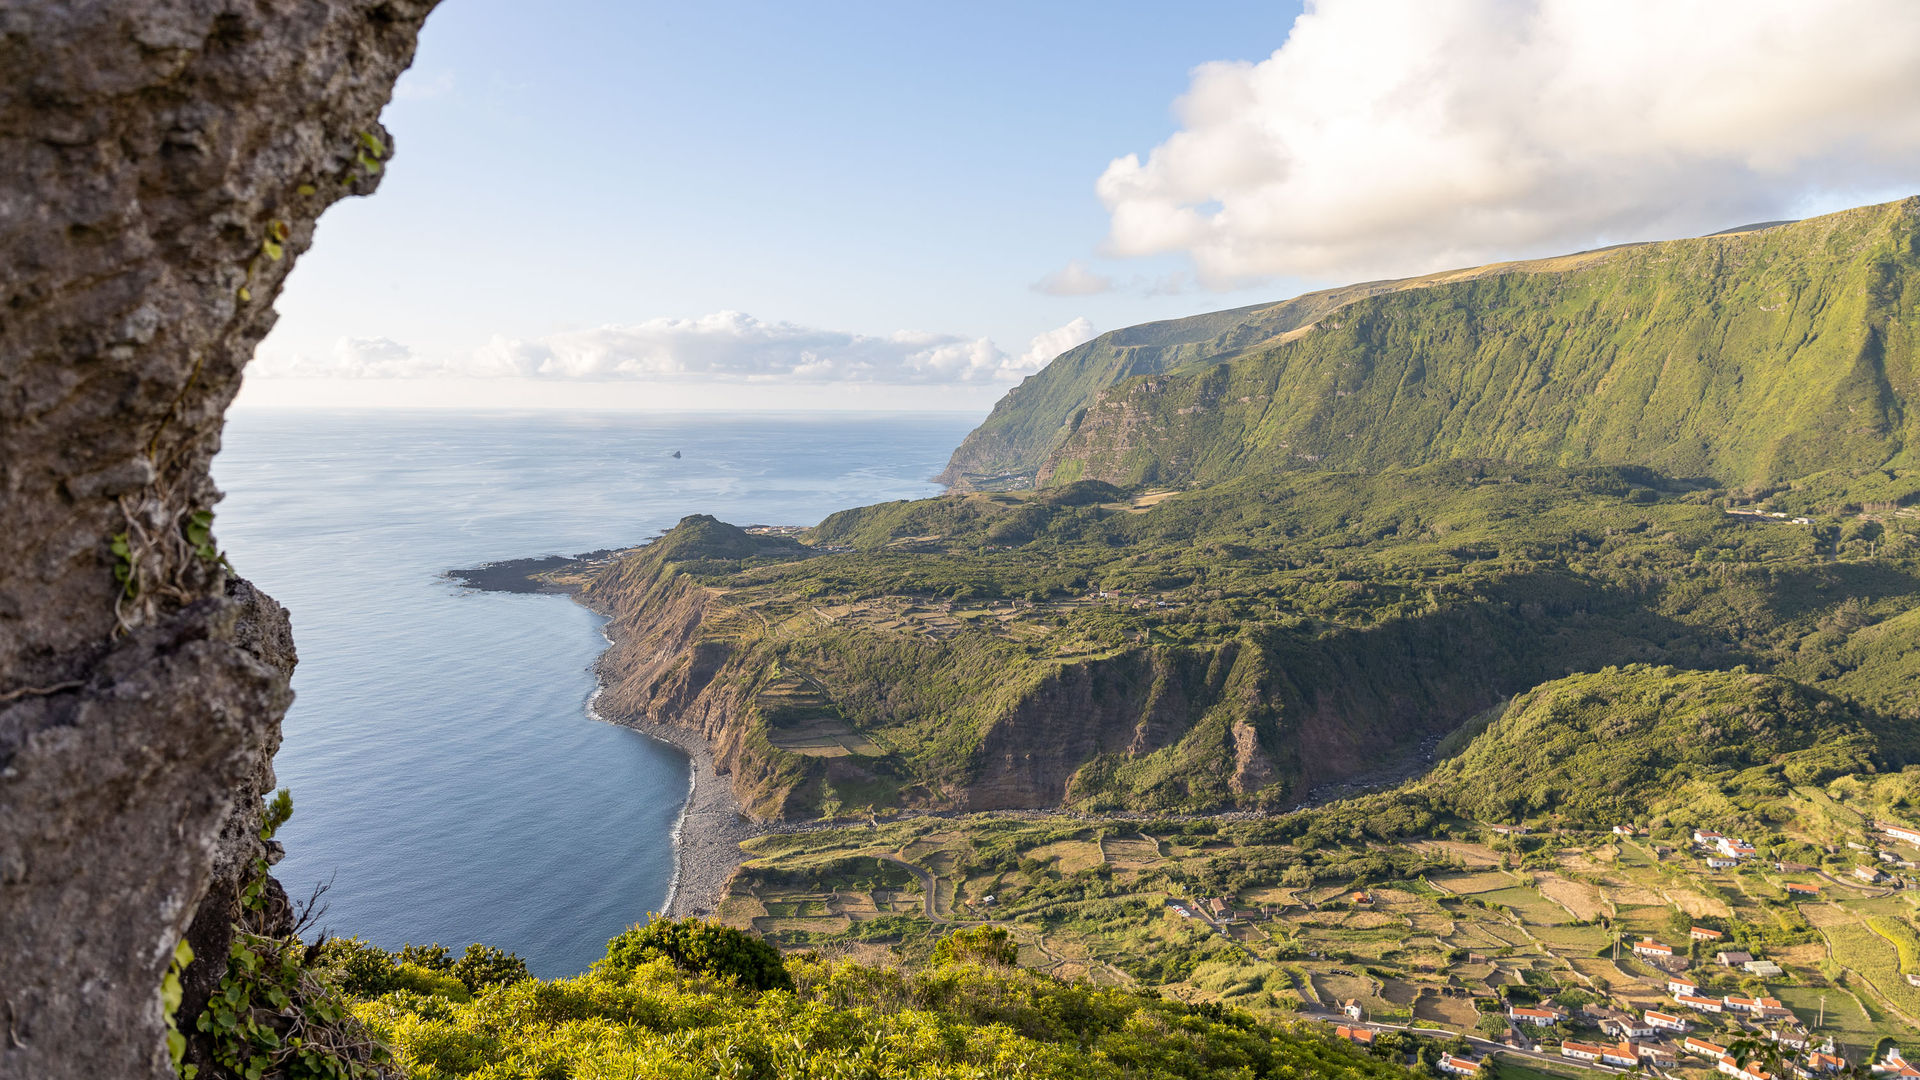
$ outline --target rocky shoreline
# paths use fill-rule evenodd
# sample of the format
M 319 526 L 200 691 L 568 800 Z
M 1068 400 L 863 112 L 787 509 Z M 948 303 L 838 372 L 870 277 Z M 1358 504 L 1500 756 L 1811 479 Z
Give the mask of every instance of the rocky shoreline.
M 713 753 L 703 735 L 685 728 L 641 718 L 606 714 L 597 708 L 607 684 L 603 654 L 594 666 L 598 686 L 586 709 L 593 718 L 632 729 L 681 750 L 690 760 L 691 785 L 673 834 L 676 868 L 662 914 L 674 917 L 711 914 L 718 905 L 730 878 L 747 857 L 738 845 L 773 830 L 748 818 L 732 791 L 730 782 L 716 771 Z M 603 550 L 571 559 L 555 556 L 503 561 L 469 569 L 448 571 L 449 578 L 479 591 L 561 593 L 584 605 L 578 587 L 546 581 L 537 575 L 578 560 L 607 556 Z
M 676 871 L 664 914 L 670 916 L 710 915 L 717 906 L 729 880 L 747 857 L 739 844 L 768 832 L 745 815 L 726 780 L 715 771 L 713 756 L 704 738 L 696 733 L 667 724 L 605 718 L 672 745 L 689 756 L 692 772 L 692 787 L 675 830 Z

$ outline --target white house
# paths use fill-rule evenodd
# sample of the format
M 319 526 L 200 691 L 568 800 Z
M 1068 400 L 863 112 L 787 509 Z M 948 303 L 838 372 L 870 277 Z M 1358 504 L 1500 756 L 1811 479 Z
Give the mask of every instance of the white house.
M 1602 1030 L 1620 1039 L 1653 1038 L 1657 1033 L 1657 1029 L 1645 1022 L 1628 1015 L 1623 1017 L 1607 1019 L 1600 1024 Z
M 1886 835 L 1898 841 L 1920 846 L 1920 829 L 1916 829 L 1894 823 L 1881 821 L 1875 823 Z
M 1645 1023 L 1650 1027 L 1659 1030 L 1669 1031 L 1683 1034 L 1691 1030 L 1691 1025 L 1689 1021 L 1677 1015 L 1652 1010 L 1648 1010 L 1644 1016 Z
M 1683 1048 L 1688 1052 L 1718 1059 L 1726 1054 L 1726 1047 L 1711 1042 L 1701 1038 L 1689 1036 L 1683 1041 Z
M 1438 1061 L 1438 1067 L 1441 1071 L 1457 1076 L 1471 1077 L 1480 1075 L 1480 1063 L 1469 1059 L 1456 1057 L 1449 1053 L 1443 1052 Z
M 1597 1045 L 1568 1040 L 1561 1043 L 1561 1052 L 1564 1057 L 1596 1062 L 1600 1062 L 1607 1049 Z

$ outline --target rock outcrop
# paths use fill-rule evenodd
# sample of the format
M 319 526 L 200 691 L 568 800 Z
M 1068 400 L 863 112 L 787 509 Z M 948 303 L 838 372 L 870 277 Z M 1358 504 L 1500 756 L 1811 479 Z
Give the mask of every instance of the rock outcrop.
M 257 829 L 294 658 L 284 610 L 227 573 L 209 528 L 217 492 L 208 471 L 243 366 L 274 320 L 271 302 L 322 211 L 343 196 L 371 192 L 392 144 L 377 117 L 407 63 L 432 0 L 0 0 L 0 384 L 0 499 L 9 527 L 0 533 L 0 1077 L 170 1077 L 159 990 L 177 944 L 202 912 L 202 953 L 185 981 L 202 1002 L 226 961 L 220 946 L 239 877 L 265 853 Z

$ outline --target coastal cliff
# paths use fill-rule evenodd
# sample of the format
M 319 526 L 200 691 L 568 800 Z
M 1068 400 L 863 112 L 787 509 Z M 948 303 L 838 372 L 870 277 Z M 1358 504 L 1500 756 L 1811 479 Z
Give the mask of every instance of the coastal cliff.
M 811 546 L 698 517 L 589 573 L 579 599 L 610 618 L 597 709 L 609 719 L 701 739 L 746 813 L 764 822 L 897 808 L 964 810 L 1069 808 L 1105 812 L 1287 809 L 1316 790 L 1403 770 L 1437 739 L 1502 699 L 1569 672 L 1620 661 L 1714 661 L 1727 653 L 1717 636 L 1661 617 L 1648 596 L 1557 567 L 1528 564 L 1489 573 L 1489 550 L 1462 545 L 1449 556 L 1461 581 L 1429 576 L 1418 597 L 1350 558 L 1329 573 L 1304 561 L 1328 555 L 1323 539 L 1306 532 L 1293 546 L 1302 559 L 1271 584 L 1234 595 L 1165 572 L 1179 568 L 1104 539 L 1058 565 L 1080 570 L 1146 565 L 1158 590 L 1100 589 L 1079 596 L 1052 582 L 1022 586 L 1009 572 L 1044 535 L 1014 547 L 977 542 L 1036 501 L 969 494 L 909 505 L 949 513 L 954 533 L 932 541 L 925 518 L 891 523 L 914 542 L 880 541 L 865 551 L 832 542 L 872 527 L 842 516 L 808 534 Z M 1042 531 L 1064 524 L 1205 529 L 1208 512 L 1182 501 L 1148 514 L 1115 514 L 1099 506 L 1055 506 Z M 1238 573 L 1270 558 L 1254 549 L 1211 544 L 1221 570 Z M 1547 483 L 1500 485 L 1499 497 L 1550 502 L 1567 492 Z M 1441 474 L 1397 481 L 1412 490 L 1446 490 L 1455 481 Z M 1526 528 L 1528 518 L 1504 504 L 1484 511 L 1489 519 Z M 1626 489 L 1589 496 L 1638 512 Z M 1365 507 L 1367 483 L 1349 478 L 1344 496 Z M 921 576 L 942 565 L 965 585 Z M 1712 512 L 1690 507 L 1678 513 L 1704 525 Z M 1474 484 L 1455 497 L 1482 497 Z
M 705 741 L 747 812 L 766 821 L 903 808 L 1195 813 L 1291 807 L 1315 791 L 1406 769 L 1436 740 L 1503 699 L 1574 672 L 1637 662 L 1715 668 L 1759 662 L 1825 671 L 1794 650 L 1804 578 L 1844 591 L 1866 588 L 1830 565 L 1850 542 L 1873 557 L 1892 513 L 1920 499 L 1906 461 L 1915 373 L 1912 320 L 1920 263 L 1920 199 L 1786 224 L 1333 290 L 1286 302 L 1120 331 L 1068 353 L 1009 397 L 956 454 L 949 480 L 1026 467 L 1046 445 L 1035 492 L 973 490 L 840 511 L 798 537 L 754 534 L 708 518 L 690 518 L 649 546 L 579 571 L 586 601 L 612 618 L 600 708 L 611 718 L 687 731 Z M 1870 708 L 1898 707 L 1900 690 L 1878 676 L 1853 678 Z M 1801 526 L 1756 535 L 1756 515 Z M 1778 497 L 1765 515 L 1745 503 Z

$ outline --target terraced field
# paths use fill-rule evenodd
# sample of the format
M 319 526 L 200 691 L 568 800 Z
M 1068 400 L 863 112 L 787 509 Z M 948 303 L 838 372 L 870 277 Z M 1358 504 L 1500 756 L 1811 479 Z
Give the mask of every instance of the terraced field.
M 1705 959 L 1692 970 L 1720 993 L 1765 991 L 1790 1002 L 1804 1024 L 1817 1026 L 1819 992 L 1830 1000 L 1828 1032 L 1847 1043 L 1870 1031 L 1909 1030 L 1903 1016 L 1920 1017 L 1920 991 L 1905 985 L 1894 945 L 1864 920 L 1910 917 L 1914 908 L 1903 897 L 1861 894 L 1787 905 L 1771 868 L 1711 874 L 1684 852 L 1655 858 L 1646 847 L 1605 837 L 1564 837 L 1521 869 L 1461 868 L 1493 847 L 1462 838 L 1371 849 L 1374 858 L 1390 851 L 1407 868 L 1399 880 L 1326 877 L 1306 883 L 1254 882 L 1232 896 L 1229 918 L 1217 918 L 1203 902 L 1228 889 L 1206 886 L 1225 867 L 1257 865 L 1274 851 L 1258 826 L 978 817 L 957 819 L 907 818 L 873 827 L 830 829 L 763 838 L 720 914 L 795 947 L 839 941 L 914 956 L 946 925 L 989 922 L 1014 928 L 1024 963 L 1098 982 L 1153 985 L 1194 1000 L 1212 999 L 1275 1015 L 1353 997 L 1374 1015 L 1467 1030 L 1479 1019 L 1471 1001 L 1517 986 L 1601 993 L 1623 1008 L 1669 1007 L 1665 971 L 1629 953 L 1630 942 L 1645 935 L 1687 948 L 1684 928 L 1695 921 L 1775 927 L 1785 938 L 1761 952 L 1788 972 L 1765 986 Z M 883 889 L 839 887 L 800 871 L 845 866 L 870 876 L 878 865 L 899 867 L 900 882 Z

